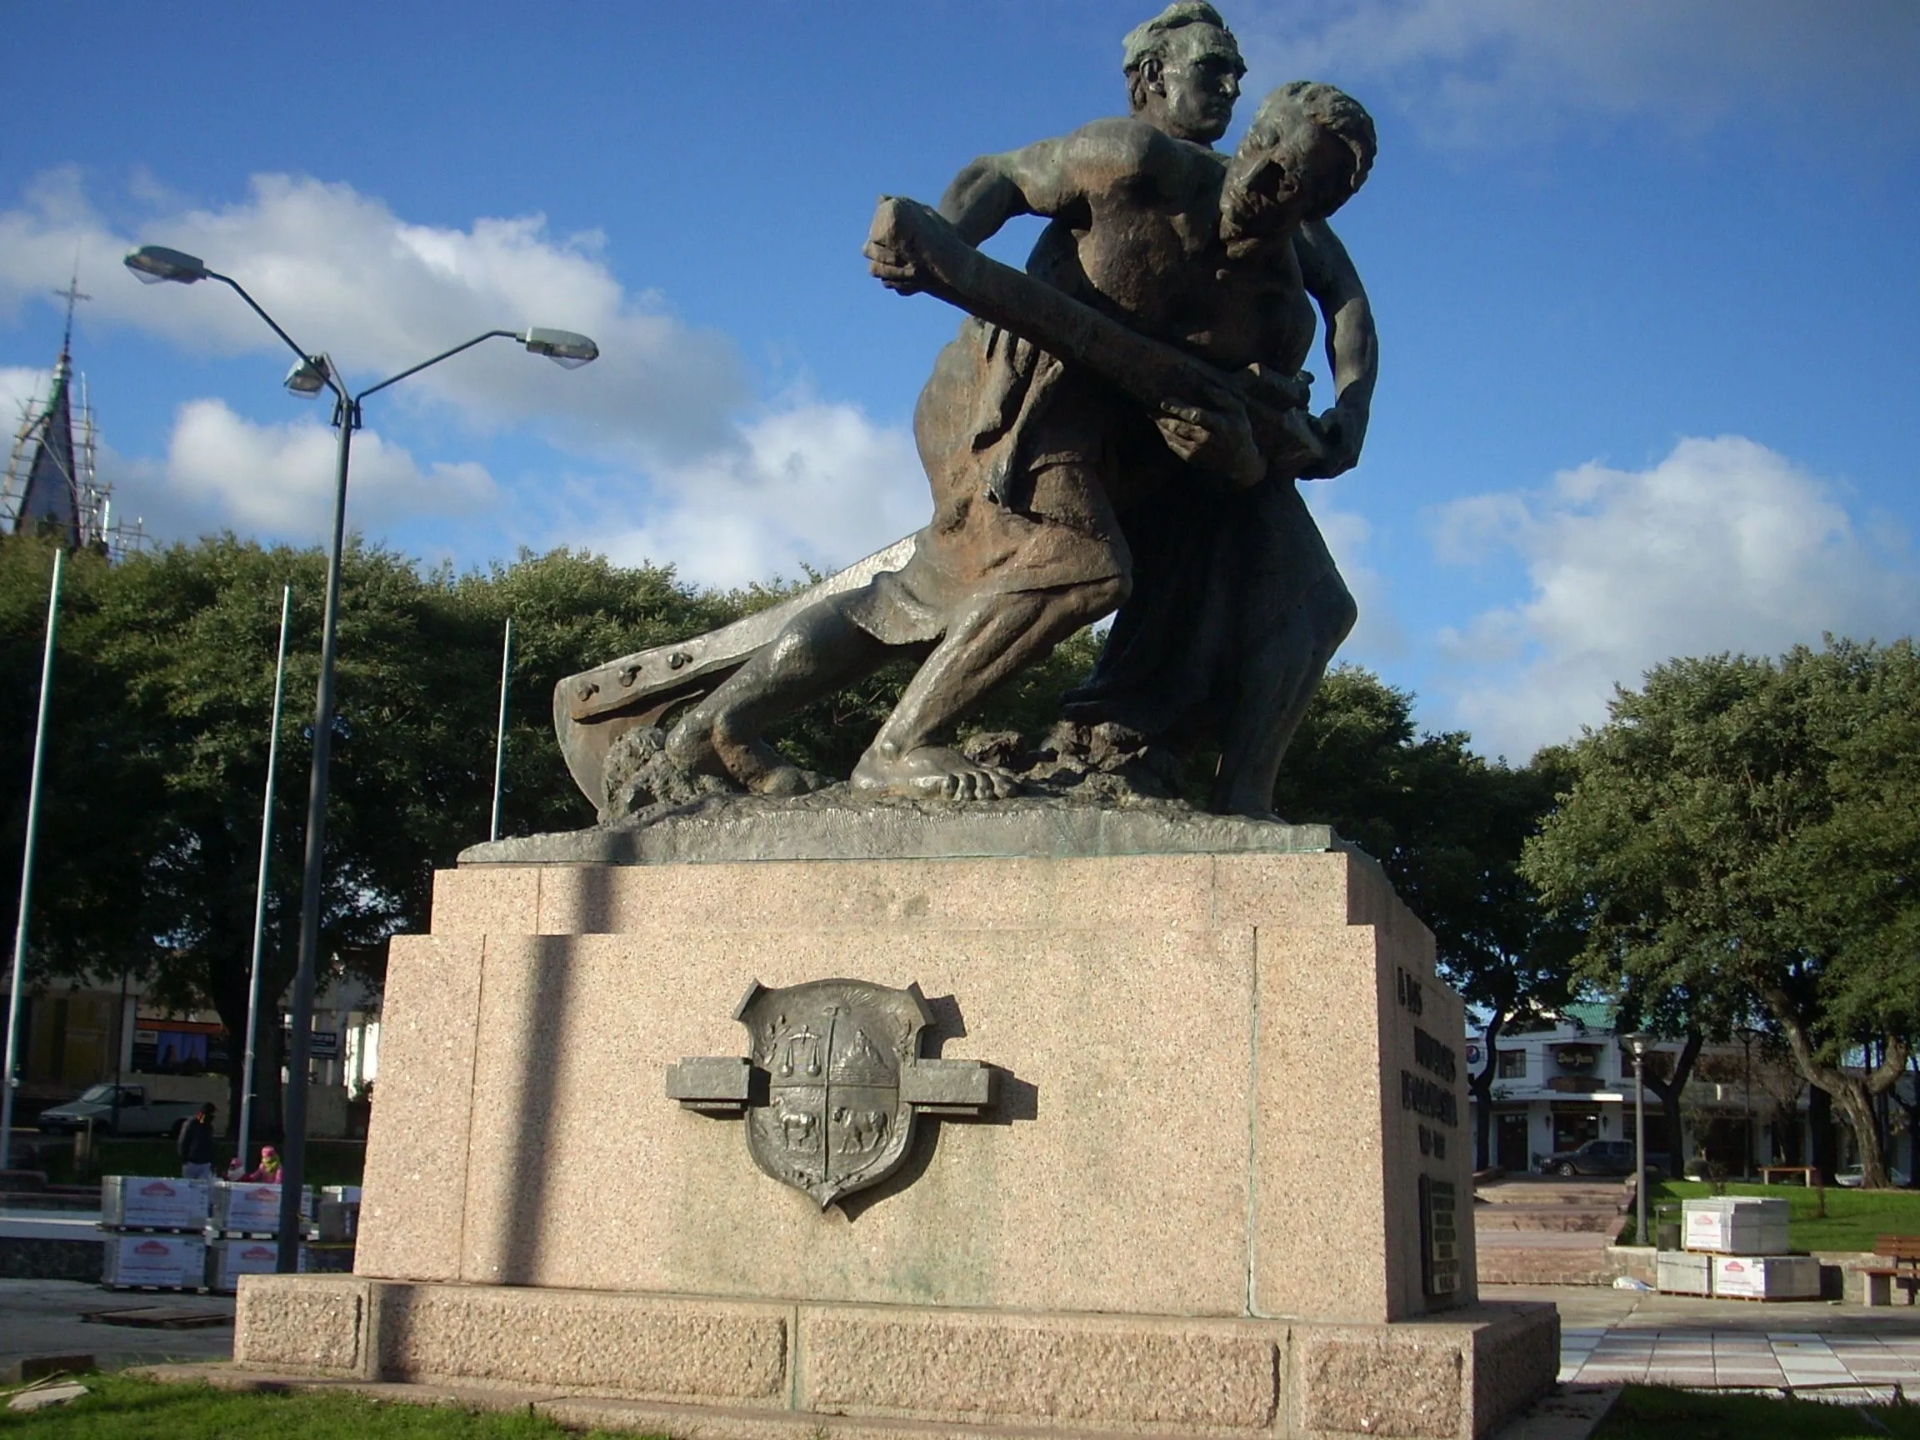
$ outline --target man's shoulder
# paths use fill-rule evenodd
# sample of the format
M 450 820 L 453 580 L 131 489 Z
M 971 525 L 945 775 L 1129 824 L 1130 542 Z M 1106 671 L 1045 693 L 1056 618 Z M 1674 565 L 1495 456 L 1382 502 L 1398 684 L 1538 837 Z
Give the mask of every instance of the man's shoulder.
M 1206 163 L 1213 153 L 1190 143 L 1176 140 L 1143 121 L 1133 117 L 1105 117 L 1083 126 L 1065 138 L 1065 145 L 1075 158 L 1133 170 L 1149 168 L 1184 168 Z

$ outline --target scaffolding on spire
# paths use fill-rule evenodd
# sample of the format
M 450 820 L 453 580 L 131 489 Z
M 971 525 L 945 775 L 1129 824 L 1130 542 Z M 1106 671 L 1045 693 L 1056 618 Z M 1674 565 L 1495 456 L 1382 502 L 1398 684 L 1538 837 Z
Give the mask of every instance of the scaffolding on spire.
M 139 519 L 129 526 L 113 517 L 111 487 L 99 479 L 96 466 L 97 434 L 84 376 L 75 377 L 71 355 L 75 303 L 92 298 L 77 290 L 77 271 L 67 288 L 52 292 L 67 301 L 65 331 L 48 398 L 43 404 L 35 395 L 24 402 L 0 490 L 0 528 L 9 534 L 35 533 L 57 537 L 70 551 L 86 547 L 116 559 L 148 542 Z

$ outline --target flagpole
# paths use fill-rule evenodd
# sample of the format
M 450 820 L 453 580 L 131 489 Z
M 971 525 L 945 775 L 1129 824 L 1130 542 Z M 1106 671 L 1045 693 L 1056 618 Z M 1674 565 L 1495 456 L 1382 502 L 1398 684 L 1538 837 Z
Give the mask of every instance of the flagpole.
M 28 948 L 29 917 L 42 786 L 45 745 L 65 556 L 64 548 L 55 548 L 51 581 L 40 692 L 32 763 L 6 1035 L 4 1073 L 0 1075 L 0 1169 L 10 1165 L 15 1091 L 19 1082 L 16 1074 L 19 1013 L 24 985 L 24 966 Z
M 497 841 L 499 837 L 502 808 L 503 781 L 512 651 L 513 623 L 510 616 L 506 621 L 504 630 L 496 739 L 496 761 L 489 840 Z
M 250 1143 L 259 1008 L 261 996 L 263 950 L 275 786 L 290 611 L 290 585 L 284 585 L 270 729 L 257 878 L 248 1011 L 245 1041 L 237 1153 L 244 1170 Z

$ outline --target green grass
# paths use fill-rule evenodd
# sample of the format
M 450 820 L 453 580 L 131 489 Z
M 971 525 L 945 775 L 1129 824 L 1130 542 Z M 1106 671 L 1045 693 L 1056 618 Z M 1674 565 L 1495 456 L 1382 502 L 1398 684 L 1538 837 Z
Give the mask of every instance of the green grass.
M 1920 1235 L 1920 1190 L 1872 1191 L 1831 1187 L 1824 1189 L 1825 1217 L 1818 1216 L 1822 1192 L 1799 1186 L 1729 1183 L 1723 1188 L 1727 1196 L 1760 1196 L 1783 1199 L 1789 1203 L 1789 1244 L 1796 1251 L 1871 1251 L 1879 1234 Z M 1714 1190 L 1704 1182 L 1664 1181 L 1648 1189 L 1649 1205 L 1708 1197 Z M 1632 1244 L 1634 1227 L 1631 1216 L 1620 1243 Z M 1649 1225 L 1657 1223 L 1650 1214 Z
M 70 1144 L 43 1151 L 34 1168 L 45 1169 L 52 1184 L 88 1183 L 108 1174 L 177 1176 L 181 1165 L 172 1139 L 105 1139 L 96 1140 L 93 1164 L 86 1175 L 76 1175 Z M 365 1150 L 364 1141 L 309 1140 L 306 1149 L 307 1183 L 317 1185 L 356 1185 L 361 1183 Z M 224 1140 L 216 1142 L 215 1176 L 224 1176 L 226 1164 L 233 1154 L 233 1144 Z M 257 1159 L 257 1146 L 252 1147 L 252 1158 Z
M 218 1390 L 203 1384 L 164 1384 L 111 1375 L 90 1374 L 79 1378 L 93 1392 L 64 1406 L 18 1415 L 0 1408 L 0 1436 L 30 1440 L 250 1440 L 416 1440 L 579 1440 L 579 1434 L 526 1411 L 478 1412 L 451 1405 L 419 1406 L 376 1402 L 348 1393 L 247 1393 Z
M 1592 1440 L 1889 1440 L 1920 1440 L 1920 1406 L 1908 1405 L 1858 1407 L 1832 1403 L 1751 1396 L 1705 1394 L 1654 1386 L 1628 1386 Z

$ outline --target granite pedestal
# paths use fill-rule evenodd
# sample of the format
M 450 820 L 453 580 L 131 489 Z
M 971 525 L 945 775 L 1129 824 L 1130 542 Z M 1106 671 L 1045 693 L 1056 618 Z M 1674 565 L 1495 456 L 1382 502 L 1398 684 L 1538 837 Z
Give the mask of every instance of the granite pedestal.
M 394 941 L 354 1277 L 246 1277 L 240 1296 L 236 1361 L 369 1380 L 541 1388 L 564 1418 L 686 1435 L 975 1434 L 982 1427 L 1208 1435 L 1480 1436 L 1552 1383 L 1559 1351 L 1553 1310 L 1476 1303 L 1460 1000 L 1434 977 L 1431 939 L 1370 862 L 1317 832 L 1269 826 L 1267 851 L 1124 854 L 1157 838 L 1116 831 L 1102 854 L 571 864 L 496 849 L 437 877 L 433 934 Z M 926 1053 L 996 1066 L 998 1102 L 979 1120 L 923 1120 L 899 1173 L 826 1209 L 756 1169 L 737 1120 L 690 1112 L 664 1097 L 667 1068 L 682 1057 L 747 1052 L 732 1010 L 751 982 L 780 987 L 833 976 L 922 988 L 936 1016 Z

